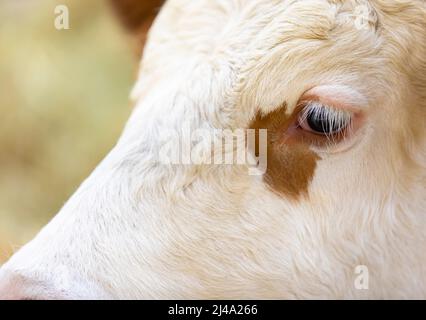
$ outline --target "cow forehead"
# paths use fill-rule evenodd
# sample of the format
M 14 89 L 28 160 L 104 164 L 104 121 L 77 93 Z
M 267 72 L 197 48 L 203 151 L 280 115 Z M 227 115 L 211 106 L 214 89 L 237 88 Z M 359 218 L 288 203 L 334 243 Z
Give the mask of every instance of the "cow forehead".
M 192 50 L 211 54 L 225 49 L 229 50 L 254 49 L 270 49 L 279 43 L 293 38 L 322 39 L 327 36 L 329 32 L 339 24 L 349 22 L 365 29 L 376 29 L 378 21 L 377 15 L 370 2 L 366 0 L 287 0 L 201 0 L 197 1 L 185 0 L 169 0 L 164 7 L 158 28 L 162 37 L 159 37 L 159 42 L 167 38 L 167 33 L 182 45 L 186 45 Z
M 189 70 L 191 66 L 182 68 L 183 65 L 200 63 L 211 66 L 212 70 L 222 69 L 220 81 L 230 83 L 234 92 L 253 94 L 256 97 L 247 97 L 246 101 L 239 105 L 247 105 L 247 99 L 269 111 L 286 101 L 290 114 L 298 96 L 315 84 L 313 78 L 339 66 L 334 56 L 340 56 L 343 62 L 339 65 L 347 64 L 350 59 L 354 60 L 354 66 L 350 72 L 353 77 L 357 69 L 356 64 L 362 64 L 362 55 L 368 56 L 368 65 L 372 65 L 372 48 L 377 45 L 377 16 L 369 1 L 362 0 L 350 1 L 305 0 L 301 1 L 247 0 L 201 0 L 197 1 L 179 0 L 168 0 L 151 31 L 144 55 L 141 77 L 148 78 L 150 73 L 155 75 L 146 81 L 140 80 L 136 87 L 150 87 L 160 79 L 170 79 L 170 75 L 182 74 L 181 69 Z M 270 101 L 257 101 L 261 95 L 257 94 L 258 88 L 266 84 L 277 97 L 270 96 Z M 364 51 L 354 55 L 353 51 L 363 47 Z M 206 75 L 205 80 L 207 86 L 211 81 Z M 339 47 L 336 51 L 330 50 L 333 46 Z M 288 92 L 280 92 L 284 88 L 288 88 Z M 135 89 L 135 95 L 141 94 Z M 280 88 L 270 87 L 275 84 Z M 317 83 L 324 82 L 318 78 Z

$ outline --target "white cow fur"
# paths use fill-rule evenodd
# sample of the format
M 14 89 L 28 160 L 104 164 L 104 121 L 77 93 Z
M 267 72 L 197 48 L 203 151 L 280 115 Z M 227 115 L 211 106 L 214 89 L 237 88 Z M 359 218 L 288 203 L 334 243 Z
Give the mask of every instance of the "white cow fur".
M 2 270 L 4 283 L 12 272 L 38 283 L 23 289 L 27 297 L 56 298 L 374 298 L 426 298 L 426 4 L 420 0 L 308 0 L 304 1 L 258 0 L 168 0 L 149 34 L 139 78 L 133 93 L 136 107 L 118 144 L 40 234 L 15 254 Z M 357 132 L 356 142 L 341 152 L 322 152 L 309 191 L 309 197 L 296 200 L 272 192 L 259 176 L 249 176 L 242 166 L 166 166 L 155 161 L 163 131 L 180 128 L 188 120 L 191 127 L 246 128 L 257 110 L 268 112 L 287 101 L 289 114 L 303 93 L 316 85 L 326 85 L 331 95 L 360 93 L 349 97 L 359 103 L 367 116 L 363 129 Z M 369 290 L 357 290 L 354 285 L 357 265 L 366 265 L 369 271 Z M 356 28 L 358 6 L 369 9 L 365 28 Z

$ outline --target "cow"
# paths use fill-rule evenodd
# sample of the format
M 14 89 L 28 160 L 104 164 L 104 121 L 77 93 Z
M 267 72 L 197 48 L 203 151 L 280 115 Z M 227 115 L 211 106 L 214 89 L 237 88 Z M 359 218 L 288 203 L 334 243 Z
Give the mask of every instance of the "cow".
M 0 299 L 365 299 L 426 299 L 426 1 L 418 0 L 178 0 L 157 1 L 115 0 L 114 5 L 121 20 L 140 42 L 155 16 L 144 46 L 139 75 L 133 90 L 134 110 L 117 144 L 47 226 L 30 242 L 19 250 L 0 270 Z M 228 161 L 195 161 L 181 152 L 185 144 L 204 154 L 203 160 L 238 154 L 248 155 L 244 162 L 235 157 Z M 223 146 L 242 137 L 247 139 L 228 148 Z M 186 133 L 198 131 L 195 141 Z M 170 161 L 172 152 L 180 155 Z

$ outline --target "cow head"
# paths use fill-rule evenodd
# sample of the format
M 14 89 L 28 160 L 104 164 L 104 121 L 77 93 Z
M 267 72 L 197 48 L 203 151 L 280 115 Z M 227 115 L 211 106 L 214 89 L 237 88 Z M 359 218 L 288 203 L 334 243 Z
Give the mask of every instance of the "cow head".
M 0 273 L 0 296 L 10 298 L 287 298 L 426 297 L 426 171 L 426 4 L 420 0 L 287 0 L 168 0 L 163 6 L 150 32 L 144 50 L 139 76 L 132 94 L 135 104 L 133 113 L 117 145 L 56 216 L 35 238 L 12 257 Z M 142 0 L 114 1 L 122 19 L 138 37 L 147 24 L 142 18 L 158 6 L 148 8 Z M 368 290 L 356 286 L 356 273 L 361 265 L 370 273 Z

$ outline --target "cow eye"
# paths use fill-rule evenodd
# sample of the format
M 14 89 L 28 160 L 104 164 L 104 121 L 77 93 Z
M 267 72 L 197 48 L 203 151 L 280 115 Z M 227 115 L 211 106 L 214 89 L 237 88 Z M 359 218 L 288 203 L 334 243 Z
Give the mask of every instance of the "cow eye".
M 311 133 L 331 138 L 337 135 L 342 134 L 348 129 L 352 121 L 352 114 L 347 111 L 327 106 L 319 102 L 307 102 L 299 116 L 298 123 L 300 128 Z

